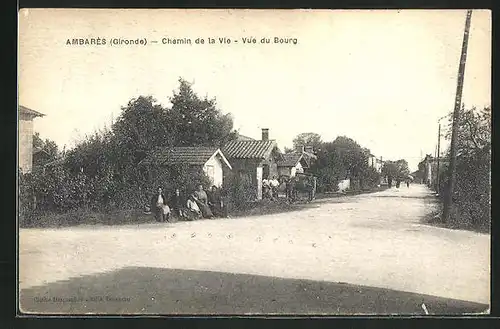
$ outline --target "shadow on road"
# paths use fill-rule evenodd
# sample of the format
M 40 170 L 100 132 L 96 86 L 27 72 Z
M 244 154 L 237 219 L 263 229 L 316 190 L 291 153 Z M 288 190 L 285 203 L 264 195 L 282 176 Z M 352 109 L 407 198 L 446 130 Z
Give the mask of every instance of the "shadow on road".
M 486 305 L 393 290 L 339 283 L 279 278 L 251 275 L 188 270 L 136 267 L 131 267 L 108 273 L 86 276 L 53 283 L 43 286 L 21 290 L 20 295 L 21 310 L 26 313 L 63 314 L 183 314 L 203 315 L 214 314 L 236 315 L 249 314 L 328 314 L 333 315 L 366 314 L 424 314 L 423 302 L 430 314 L 450 314 L 477 313 L 488 309 Z
M 427 199 L 432 200 L 436 199 L 436 197 L 432 195 L 400 195 L 394 194 L 396 195 L 374 195 L 375 198 L 391 198 L 396 199 L 400 198 L 409 199 L 421 199 L 419 200 Z

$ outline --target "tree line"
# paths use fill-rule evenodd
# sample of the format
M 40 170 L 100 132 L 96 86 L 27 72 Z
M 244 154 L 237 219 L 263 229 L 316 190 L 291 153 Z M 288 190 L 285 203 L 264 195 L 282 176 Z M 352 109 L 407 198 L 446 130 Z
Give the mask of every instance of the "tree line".
M 285 149 L 285 153 L 300 149 L 304 146 L 308 146 L 312 147 L 317 158 L 313 163 L 311 171 L 318 179 L 318 187 L 320 191 L 337 191 L 340 180 L 350 179 L 351 189 L 359 190 L 372 188 L 376 186 L 380 185 L 382 177 L 389 181 L 398 179 L 403 180 L 407 178 L 409 174 L 408 164 L 406 160 L 400 159 L 395 161 L 387 160 L 383 162 L 379 171 L 370 162 L 371 151 L 360 145 L 353 139 L 346 136 L 339 136 L 331 142 L 325 142 L 319 134 L 311 132 L 298 134 L 293 141 L 293 149 Z
M 149 200 L 149 193 L 158 186 L 166 186 L 166 194 L 179 187 L 185 195 L 199 183 L 209 185 L 208 179 L 201 171 L 193 172 L 186 166 L 171 168 L 140 167 L 139 162 L 150 152 L 159 147 L 186 146 L 213 146 L 220 147 L 239 136 L 234 128 L 232 114 L 224 114 L 217 106 L 215 98 L 199 97 L 194 91 L 190 83 L 181 78 L 177 89 L 169 99 L 171 104 L 167 107 L 160 104 L 151 96 L 142 96 L 132 99 L 122 108 L 118 118 L 110 127 L 86 136 L 70 150 L 60 150 L 53 141 L 43 139 L 36 133 L 34 137 L 34 146 L 44 150 L 44 157 L 35 157 L 32 172 L 19 175 L 20 197 L 20 218 L 32 219 L 44 213 L 51 212 L 61 213 L 77 209 L 84 209 L 100 212 L 107 212 L 119 209 L 141 209 Z M 294 140 L 294 147 L 301 145 L 313 146 L 317 157 L 311 169 L 312 173 L 318 177 L 318 189 L 324 191 L 334 191 L 339 181 L 346 178 L 351 178 L 353 188 L 359 189 L 373 187 L 380 183 L 380 175 L 368 162 L 369 151 L 349 137 L 341 136 L 330 142 L 324 142 L 317 133 L 301 133 Z M 237 198 L 248 198 L 236 178 L 225 183 L 226 190 Z M 239 200 L 240 205 L 246 200 Z

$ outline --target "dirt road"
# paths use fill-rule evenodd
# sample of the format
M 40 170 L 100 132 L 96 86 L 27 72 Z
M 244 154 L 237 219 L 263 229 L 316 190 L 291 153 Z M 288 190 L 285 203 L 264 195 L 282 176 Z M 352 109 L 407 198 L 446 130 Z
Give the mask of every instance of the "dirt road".
M 424 186 L 414 185 L 409 188 L 393 189 L 370 194 L 314 201 L 307 209 L 288 213 L 246 218 L 181 222 L 173 224 L 149 224 L 114 227 L 88 226 L 59 229 L 21 229 L 20 234 L 20 288 L 25 289 L 82 276 L 109 273 L 126 268 L 151 268 L 207 271 L 258 275 L 289 279 L 301 279 L 367 286 L 489 304 L 490 292 L 490 235 L 432 227 L 421 223 L 423 216 L 431 210 L 429 202 L 430 192 Z M 141 282 L 139 270 L 135 281 Z

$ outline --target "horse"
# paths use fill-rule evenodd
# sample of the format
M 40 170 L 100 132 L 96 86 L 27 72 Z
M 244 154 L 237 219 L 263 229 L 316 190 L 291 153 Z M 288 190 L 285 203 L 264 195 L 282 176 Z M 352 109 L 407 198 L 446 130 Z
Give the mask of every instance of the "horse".
M 315 198 L 316 185 L 315 182 L 315 177 L 303 175 L 298 176 L 294 176 L 289 178 L 286 184 L 287 198 L 292 203 L 298 200 L 300 195 L 307 194 L 307 201 L 310 202 Z

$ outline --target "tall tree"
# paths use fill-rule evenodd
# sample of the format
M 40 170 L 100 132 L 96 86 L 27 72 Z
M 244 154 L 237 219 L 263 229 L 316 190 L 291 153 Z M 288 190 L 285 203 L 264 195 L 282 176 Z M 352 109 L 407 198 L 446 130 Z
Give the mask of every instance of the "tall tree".
M 170 99 L 172 106 L 168 113 L 169 121 L 174 132 L 176 145 L 189 146 L 203 145 L 220 147 L 230 140 L 236 138 L 237 133 L 233 128 L 233 120 L 231 114 L 223 114 L 217 107 L 215 98 L 210 99 L 207 97 L 201 98 L 193 91 L 192 84 L 181 78 L 179 80 L 179 88 Z
M 312 132 L 304 132 L 306 133 L 301 133 L 296 136 L 293 140 L 293 146 L 295 150 L 299 147 L 306 146 L 311 146 L 315 149 L 319 148 L 322 142 L 321 136 L 319 134 Z

